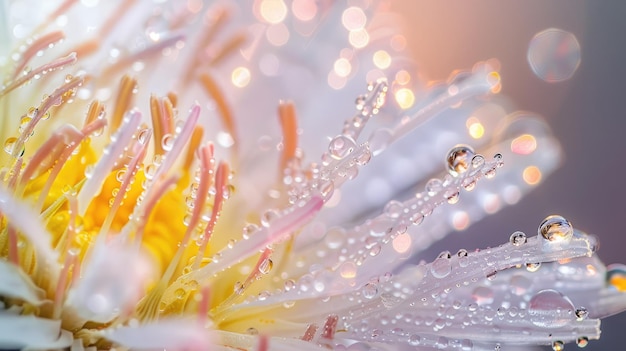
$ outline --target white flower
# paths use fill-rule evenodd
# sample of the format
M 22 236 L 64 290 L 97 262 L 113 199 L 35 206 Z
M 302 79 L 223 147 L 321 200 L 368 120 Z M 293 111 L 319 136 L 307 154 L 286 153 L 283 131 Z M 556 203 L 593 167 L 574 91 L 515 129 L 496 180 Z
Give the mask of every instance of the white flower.
M 599 319 L 626 309 L 626 265 L 604 266 L 595 255 L 596 239 L 573 228 L 565 218 L 553 215 L 541 222 L 536 236 L 514 231 L 506 244 L 481 251 L 442 252 L 432 263 L 411 263 L 431 243 L 517 200 L 557 166 L 560 150 L 545 124 L 531 113 L 507 113 L 499 102 L 500 78 L 493 62 L 478 63 L 471 71 L 455 73 L 447 83 L 425 84 L 404 52 L 404 39 L 383 4 L 363 2 L 362 6 L 306 1 L 261 0 L 247 5 L 198 1 L 108 2 L 66 0 L 62 3 L 27 1 L 1 3 L 0 68 L 4 78 L 0 94 L 4 148 L 0 194 L 0 347 L 29 349 L 314 350 L 329 348 L 340 350 L 397 349 L 491 350 L 526 345 L 551 345 L 556 351 L 574 340 L 580 346 L 599 336 Z

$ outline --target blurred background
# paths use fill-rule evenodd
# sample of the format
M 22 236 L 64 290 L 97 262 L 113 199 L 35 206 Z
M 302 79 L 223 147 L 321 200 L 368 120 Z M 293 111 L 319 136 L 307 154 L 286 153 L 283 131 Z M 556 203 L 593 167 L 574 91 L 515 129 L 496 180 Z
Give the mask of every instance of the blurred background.
M 391 1 L 392 8 L 405 16 L 405 29 L 409 47 L 424 76 L 429 79 L 446 79 L 452 70 L 469 68 L 477 61 L 496 58 L 501 62 L 502 94 L 509 96 L 514 104 L 513 109 L 530 110 L 544 117 L 561 143 L 565 154 L 562 166 L 515 206 L 505 207 L 497 216 L 491 216 L 463 232 L 452 234 L 469 238 L 457 241 L 460 247 L 450 247 L 450 240 L 433 251 L 457 250 L 468 243 L 478 248 L 493 245 L 517 229 L 533 235 L 540 221 L 549 214 L 560 214 L 569 219 L 575 227 L 596 235 L 600 240 L 600 256 L 605 263 L 626 262 L 626 238 L 622 224 L 626 214 L 626 190 L 622 184 L 626 170 L 626 112 L 624 84 L 626 80 L 626 20 L 626 1 L 604 1 L 558 0 L 547 2 L 542 0 L 436 1 Z M 581 64 L 571 79 L 550 84 L 535 75 L 527 61 L 527 53 L 532 36 L 548 28 L 557 28 L 573 33 L 580 44 Z M 604 320 L 602 339 L 589 343 L 587 350 L 623 349 L 626 314 Z

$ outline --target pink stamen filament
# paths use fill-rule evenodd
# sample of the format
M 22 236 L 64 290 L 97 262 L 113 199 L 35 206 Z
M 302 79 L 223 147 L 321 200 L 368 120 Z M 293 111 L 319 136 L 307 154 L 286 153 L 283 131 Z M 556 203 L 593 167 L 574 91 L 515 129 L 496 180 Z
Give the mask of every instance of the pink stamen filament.
M 163 50 L 169 47 L 174 46 L 178 43 L 185 40 L 185 36 L 181 34 L 175 34 L 171 36 L 163 39 L 149 46 L 144 49 L 131 54 L 118 61 L 106 69 L 102 76 L 105 77 L 120 69 L 130 65 L 135 62 L 146 60 L 150 58 L 158 57 Z
M 152 186 L 146 200 L 141 205 L 143 205 L 143 209 L 137 222 L 138 222 L 135 239 L 134 240 L 137 246 L 141 244 L 146 223 L 147 223 L 147 219 L 158 202 L 176 183 L 180 178 L 177 176 L 172 176 L 160 182 L 156 185 Z
M 82 134 L 80 139 L 76 140 L 65 148 L 63 152 L 58 158 L 49 175 L 44 186 L 41 191 L 39 196 L 37 208 L 42 209 L 46 198 L 55 180 L 65 164 L 69 159 L 76 148 L 90 135 L 96 131 L 102 129 L 107 123 L 105 119 L 97 119 L 83 128 L 81 131 Z
M 8 84 L 3 90 L 0 90 L 0 98 L 1 98 L 22 85 L 28 82 L 36 76 L 44 73 L 42 72 L 47 72 L 63 68 L 64 66 L 72 64 L 77 61 L 76 54 L 72 53 L 64 57 L 59 58 L 49 63 L 43 65 L 34 69 L 27 74 L 22 76 Z
M 209 277 L 230 267 L 257 253 L 265 247 L 272 244 L 286 239 L 295 232 L 311 220 L 320 210 L 324 203 L 323 199 L 319 196 L 315 195 L 310 200 L 300 207 L 294 205 L 290 212 L 284 214 L 272 222 L 269 228 L 264 227 L 255 232 L 248 240 L 239 241 L 232 249 L 228 248 L 220 251 L 221 259 L 206 266 L 199 269 L 196 273 L 198 279 L 202 279 L 202 277 Z
M 215 177 L 215 186 L 216 190 L 211 217 L 204 231 L 201 244 L 197 254 L 193 269 L 197 269 L 199 266 L 205 253 L 208 242 L 212 234 L 224 200 L 224 187 L 227 186 L 228 175 L 229 171 L 227 163 L 221 162 L 218 166 Z
M 64 261 L 64 265 L 57 283 L 53 307 L 53 319 L 59 319 L 61 315 L 62 311 L 62 304 L 64 300 L 67 287 L 70 268 L 77 266 L 77 256 L 72 254 L 68 254 Z M 76 272 L 73 273 L 76 274 Z
M 201 326 L 205 325 L 208 319 L 208 315 L 210 303 L 210 289 L 209 285 L 204 285 L 201 289 L 200 293 L 201 297 L 198 307 L 198 320 Z
M 185 145 L 191 138 L 194 128 L 198 121 L 200 112 L 200 107 L 196 102 L 191 109 L 188 117 L 182 129 L 175 139 L 171 149 L 167 154 L 163 162 L 157 171 L 153 178 L 157 180 L 172 168 L 174 163 L 183 150 Z
M 300 338 L 304 341 L 308 341 L 306 342 L 312 341 L 318 329 L 318 327 L 314 324 L 309 324 L 306 329 L 304 335 Z
M 265 335 L 260 335 L 258 339 L 259 339 L 259 342 L 257 347 L 257 351 L 268 351 L 269 349 L 269 340 L 267 336 Z
M 76 77 L 54 90 L 52 94 L 42 102 L 36 110 L 37 111 L 35 115 L 27 125 L 24 131 L 19 136 L 13 147 L 12 153 L 12 157 L 17 158 L 20 156 L 26 139 L 33 133 L 34 129 L 37 124 L 53 105 L 59 104 L 62 100 L 62 95 L 73 89 L 77 88 L 83 81 L 83 77 Z
M 46 49 L 58 42 L 66 38 L 62 31 L 54 31 L 43 36 L 34 41 L 23 53 L 20 61 L 16 67 L 13 75 L 12 79 L 14 79 L 21 73 L 24 68 L 28 63 L 37 53 Z
M 336 331 L 336 327 L 338 322 L 338 316 L 336 315 L 332 315 L 328 316 L 324 325 L 323 328 L 320 338 L 328 340 L 332 340 Z
M 118 160 L 130 143 L 141 120 L 141 113 L 136 110 L 132 110 L 127 113 L 127 121 L 118 130 L 115 135 L 115 140 L 108 146 L 108 150 L 105 154 L 95 166 L 91 176 L 82 187 L 77 197 L 79 208 L 79 216 L 84 215 L 90 203 L 93 199 L 100 191 L 105 179 L 113 168 L 118 165 Z
M 137 142 L 136 145 L 138 149 L 128 165 L 127 165 L 125 174 L 121 184 L 120 184 L 118 193 L 116 195 L 103 224 L 100 229 L 99 236 L 107 235 L 111 225 L 128 189 L 129 189 L 131 181 L 135 176 L 136 172 L 139 168 L 139 164 L 144 158 L 146 154 L 146 147 L 147 143 L 141 143 Z M 149 140 L 150 136 L 149 135 L 145 137 Z

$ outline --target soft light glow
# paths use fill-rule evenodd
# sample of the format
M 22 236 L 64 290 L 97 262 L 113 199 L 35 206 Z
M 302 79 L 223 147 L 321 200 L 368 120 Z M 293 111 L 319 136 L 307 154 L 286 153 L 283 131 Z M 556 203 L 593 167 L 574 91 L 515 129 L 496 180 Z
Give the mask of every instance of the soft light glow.
M 315 0 L 294 0 L 291 5 L 293 14 L 298 19 L 302 21 L 309 21 L 315 18 L 318 9 Z
M 522 155 L 528 155 L 535 151 L 537 147 L 537 142 L 534 136 L 530 134 L 524 134 L 514 139 L 511 143 L 511 151 L 517 154 Z
M 530 185 L 534 185 L 538 184 L 541 180 L 542 176 L 542 174 L 538 167 L 534 166 L 529 166 L 524 169 L 524 170 L 522 175 L 525 182 Z
M 268 22 L 272 24 L 277 24 L 282 22 L 286 18 L 287 12 L 287 7 L 282 0 L 262 0 L 260 8 L 261 17 Z
M 475 139 L 481 139 L 485 132 L 483 124 L 482 124 L 478 118 L 474 117 L 471 117 L 467 119 L 466 124 L 470 136 Z
M 384 69 L 388 68 L 391 64 L 391 56 L 384 50 L 379 50 L 374 53 L 373 57 L 373 61 L 376 67 L 380 69 Z
M 246 67 L 237 67 L 232 71 L 231 78 L 233 85 L 239 88 L 242 88 L 248 85 L 250 81 L 251 77 L 250 72 Z
M 359 29 L 353 30 L 349 32 L 349 41 L 350 43 L 353 47 L 358 49 L 366 47 L 368 44 L 370 39 L 369 34 L 366 29 L 363 28 Z
M 343 11 L 342 18 L 342 23 L 345 28 L 349 31 L 353 31 L 360 30 L 364 28 L 367 20 L 366 16 L 362 9 L 358 7 L 350 7 Z
M 404 233 L 399 235 L 394 238 L 392 244 L 393 248 L 396 252 L 401 254 L 406 252 L 410 249 L 412 241 L 411 236 L 406 233 Z
M 351 73 L 352 67 L 350 63 L 347 59 L 343 58 L 340 58 L 335 61 L 334 66 L 334 70 L 336 74 L 340 77 L 346 77 Z
M 464 211 L 457 211 L 459 212 L 455 212 L 452 218 L 452 224 L 454 229 L 458 231 L 460 231 L 464 230 L 468 227 L 470 223 L 470 219 L 468 214 Z
M 401 85 L 406 85 L 410 83 L 411 79 L 411 75 L 405 70 L 401 70 L 397 72 L 395 78 L 397 83 Z
M 266 35 L 268 42 L 275 46 L 280 46 L 284 45 L 288 42 L 290 35 L 289 31 L 287 27 L 284 23 L 279 23 L 270 26 L 266 31 Z
M 400 88 L 395 94 L 395 99 L 399 106 L 403 109 L 408 109 L 414 105 L 415 99 L 413 92 L 410 89 L 406 88 Z

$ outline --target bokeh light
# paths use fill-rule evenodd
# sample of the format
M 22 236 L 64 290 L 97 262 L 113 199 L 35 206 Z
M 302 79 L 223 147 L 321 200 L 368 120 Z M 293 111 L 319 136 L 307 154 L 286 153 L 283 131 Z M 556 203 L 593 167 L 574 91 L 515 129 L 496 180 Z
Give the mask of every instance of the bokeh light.
M 579 66 L 581 61 L 581 49 L 578 41 L 572 33 L 562 30 L 554 28 L 550 28 L 540 32 L 535 35 L 530 42 L 527 55 L 528 62 L 532 70 L 537 77 L 547 82 L 553 83 L 567 80 L 571 78 Z

